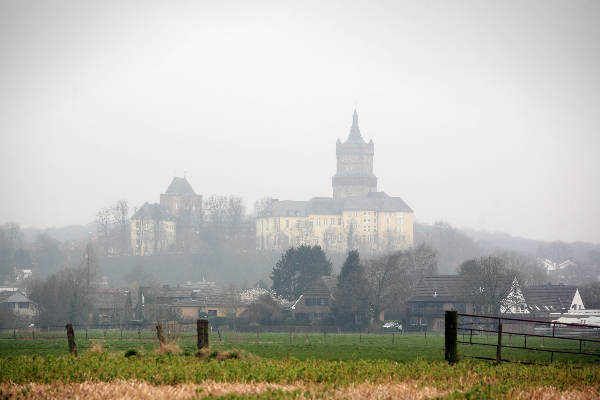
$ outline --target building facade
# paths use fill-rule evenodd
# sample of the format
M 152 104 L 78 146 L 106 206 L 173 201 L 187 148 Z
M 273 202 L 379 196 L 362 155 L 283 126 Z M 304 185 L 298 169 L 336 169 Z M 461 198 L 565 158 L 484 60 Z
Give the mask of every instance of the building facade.
M 367 143 L 363 139 L 358 126 L 358 117 L 355 110 L 349 136 L 345 142 L 338 141 L 336 146 L 337 164 L 337 171 L 332 179 L 333 197 L 316 197 L 307 201 L 274 201 L 257 217 L 256 226 L 257 248 L 263 250 L 282 250 L 291 246 L 308 245 L 319 245 L 327 251 L 344 252 L 353 249 L 372 252 L 389 251 L 411 247 L 413 243 L 414 212 L 400 197 L 392 197 L 383 192 L 377 192 L 377 179 L 373 172 L 374 145 L 372 140 Z
M 165 192 L 160 195 L 160 203 L 146 203 L 135 212 L 131 219 L 131 249 L 132 255 L 149 255 L 177 250 L 177 246 L 184 248 L 191 239 L 202 216 L 202 196 L 196 194 L 186 178 L 175 177 Z

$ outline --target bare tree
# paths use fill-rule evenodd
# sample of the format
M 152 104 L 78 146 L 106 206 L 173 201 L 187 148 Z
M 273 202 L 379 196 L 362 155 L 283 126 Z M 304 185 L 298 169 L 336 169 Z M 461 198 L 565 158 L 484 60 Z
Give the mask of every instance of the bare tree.
M 118 227 L 119 235 L 119 252 L 121 255 L 126 254 L 129 247 L 129 206 L 127 200 L 118 200 L 111 208 L 111 214 L 113 223 Z
M 110 238 L 111 218 L 112 216 L 110 208 L 104 207 L 97 213 L 96 218 L 96 222 L 99 235 L 100 234 L 105 256 L 109 256 Z

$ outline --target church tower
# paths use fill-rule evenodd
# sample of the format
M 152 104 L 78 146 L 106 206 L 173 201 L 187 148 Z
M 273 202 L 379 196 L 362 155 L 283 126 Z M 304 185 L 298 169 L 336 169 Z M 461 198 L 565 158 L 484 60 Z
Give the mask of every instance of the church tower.
M 368 193 L 377 191 L 377 178 L 373 173 L 374 142 L 371 140 L 367 144 L 361 135 L 358 124 L 358 116 L 356 110 L 354 110 L 352 126 L 348 137 L 346 141 L 342 143 L 338 138 L 336 145 L 337 167 L 337 173 L 332 177 L 333 198 L 338 199 L 350 197 L 366 196 Z

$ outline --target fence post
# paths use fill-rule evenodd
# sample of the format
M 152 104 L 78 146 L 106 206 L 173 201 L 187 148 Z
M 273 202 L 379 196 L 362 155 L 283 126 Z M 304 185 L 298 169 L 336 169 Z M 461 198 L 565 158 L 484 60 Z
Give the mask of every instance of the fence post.
M 85 337 L 87 341 L 88 339 L 88 329 L 86 326 L 85 331 Z
M 68 323 L 66 326 L 67 335 L 69 350 L 70 353 L 75 355 L 76 357 L 77 355 L 77 350 L 75 341 L 75 337 L 73 328 L 71 323 Z
M 449 362 L 449 364 L 453 364 L 458 361 L 457 350 L 457 324 L 458 318 L 457 311 L 445 311 L 445 360 Z
M 157 335 L 159 342 L 161 346 L 165 344 L 165 340 L 163 332 L 162 324 L 159 322 L 157 322 L 156 327 Z
M 13 338 L 16 339 L 16 331 L 14 328 L 13 333 Z
M 396 343 L 395 342 L 395 334 L 396 333 L 392 332 L 392 344 Z
M 217 330 L 219 341 L 220 343 L 222 340 L 221 331 L 219 330 Z
M 35 327 L 32 327 L 32 339 L 36 340 L 35 339 Z
M 206 319 L 198 319 L 197 322 L 197 344 L 198 350 L 209 347 L 209 321 Z
M 502 337 L 502 324 L 500 318 L 498 321 L 498 334 L 497 345 L 496 358 L 496 362 L 499 363 L 501 362 L 501 357 Z

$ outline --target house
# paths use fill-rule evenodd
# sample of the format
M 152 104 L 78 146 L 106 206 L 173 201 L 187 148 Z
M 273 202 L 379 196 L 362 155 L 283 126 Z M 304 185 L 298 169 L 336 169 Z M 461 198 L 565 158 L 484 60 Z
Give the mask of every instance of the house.
M 115 323 L 126 322 L 134 319 L 134 312 L 135 306 L 133 302 L 132 296 L 130 291 L 126 289 L 104 289 L 96 291 L 91 294 L 93 304 L 95 311 L 95 318 L 98 323 Z
M 331 303 L 338 280 L 336 276 L 322 276 L 309 285 L 294 303 L 291 308 L 294 319 L 300 321 L 310 321 L 324 318 L 330 315 L 331 311 Z
M 550 284 L 543 285 L 531 286 L 524 289 L 524 295 L 528 310 L 532 316 L 538 319 L 547 319 L 551 317 L 550 314 L 560 314 L 585 310 L 584 304 L 578 289 L 576 286 L 560 284 L 556 285 Z
M 17 317 L 32 319 L 40 314 L 37 304 L 32 301 L 19 291 L 6 291 L 1 293 L 0 294 L 0 307 L 5 307 L 12 311 Z
M 233 290 L 228 290 L 218 286 L 213 282 L 202 281 L 195 284 L 182 286 L 173 287 L 166 285 L 159 287 L 140 287 L 139 294 L 140 311 L 143 315 L 147 315 L 154 309 L 161 309 L 168 310 L 175 313 L 183 320 L 195 320 L 202 317 L 225 317 L 234 315 L 238 316 L 242 312 L 245 307 L 239 301 L 239 294 Z
M 444 330 L 445 318 L 445 311 L 449 310 L 453 310 L 464 313 L 474 313 L 475 307 L 471 301 L 467 300 L 468 285 L 464 278 L 458 275 L 437 275 L 435 276 L 425 276 L 418 282 L 414 290 L 414 294 L 410 297 L 407 303 L 408 309 L 407 317 L 408 329 L 423 329 L 439 331 Z
M 500 295 L 500 300 L 489 305 L 485 301 L 486 288 L 479 287 L 473 282 L 460 275 L 437 275 L 423 277 L 417 284 L 413 294 L 407 302 L 408 308 L 407 316 L 408 329 L 425 329 L 433 331 L 443 331 L 445 324 L 445 311 L 456 311 L 460 313 L 486 315 L 495 315 L 499 313 L 506 316 L 515 314 L 521 316 L 528 313 L 524 299 L 524 295 L 516 277 L 501 281 L 496 289 Z

